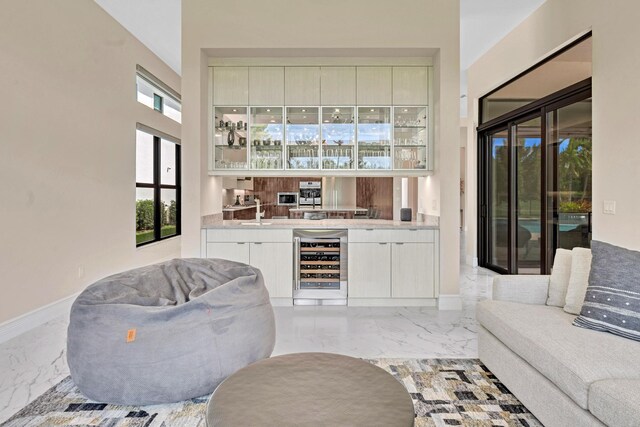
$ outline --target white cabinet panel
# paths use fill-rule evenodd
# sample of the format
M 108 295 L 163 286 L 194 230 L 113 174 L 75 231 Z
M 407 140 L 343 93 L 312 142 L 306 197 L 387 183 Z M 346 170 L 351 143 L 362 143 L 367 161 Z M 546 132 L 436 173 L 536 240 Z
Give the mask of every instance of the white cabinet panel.
M 285 67 L 285 104 L 291 106 L 320 105 L 320 67 Z
M 423 229 L 351 229 L 349 232 L 349 241 L 352 242 L 430 242 L 435 242 L 435 230 Z
M 276 106 L 284 104 L 284 67 L 249 67 L 249 101 L 250 105 L 259 106 Z
M 434 263 L 434 255 L 435 245 L 430 243 L 394 243 L 392 249 L 392 297 L 397 298 L 430 298 L 434 297 L 435 278 Z
M 392 67 L 357 67 L 357 104 L 362 106 L 371 105 L 392 105 Z
M 292 298 L 293 276 L 293 250 L 292 243 L 251 243 L 250 254 L 250 264 L 255 267 L 261 270 L 267 288 L 271 297 L 285 297 Z
M 248 67 L 214 67 L 213 74 L 213 103 L 217 106 L 239 106 L 248 105 Z
M 246 229 L 207 229 L 207 242 L 286 242 L 290 243 L 293 241 L 291 229 L 256 229 L 255 226 L 246 226 Z M 247 222 L 251 222 L 253 220 L 247 220 Z
M 356 67 L 321 67 L 321 103 L 325 106 L 333 106 L 356 105 Z
M 219 258 L 249 264 L 250 258 L 250 245 L 247 243 L 226 243 L 216 242 L 214 243 L 207 243 L 207 258 Z
M 374 298 L 389 298 L 391 294 L 391 245 L 387 243 L 350 243 L 348 257 L 348 291 L 349 297 Z
M 406 106 L 417 105 L 428 105 L 428 76 L 427 67 L 393 67 L 393 104 Z

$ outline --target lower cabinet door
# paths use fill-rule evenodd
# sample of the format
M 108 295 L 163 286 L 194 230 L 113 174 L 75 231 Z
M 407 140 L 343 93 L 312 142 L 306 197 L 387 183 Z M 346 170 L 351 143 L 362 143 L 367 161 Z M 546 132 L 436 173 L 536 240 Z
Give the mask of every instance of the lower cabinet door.
M 391 243 L 350 243 L 348 249 L 348 297 L 374 298 L 389 298 L 391 294 Z
M 396 298 L 412 298 L 416 297 L 429 298 L 434 297 L 435 278 L 434 261 L 434 252 L 435 248 L 433 243 L 394 243 L 392 249 L 392 296 Z
M 249 254 L 250 244 L 246 243 L 218 242 L 209 242 L 207 245 L 207 258 L 219 258 L 249 264 L 250 260 Z
M 261 270 L 264 278 L 265 284 L 269 292 L 270 297 L 277 297 L 292 298 L 293 280 L 293 249 L 291 243 L 251 243 L 250 258 L 250 264 L 255 267 Z

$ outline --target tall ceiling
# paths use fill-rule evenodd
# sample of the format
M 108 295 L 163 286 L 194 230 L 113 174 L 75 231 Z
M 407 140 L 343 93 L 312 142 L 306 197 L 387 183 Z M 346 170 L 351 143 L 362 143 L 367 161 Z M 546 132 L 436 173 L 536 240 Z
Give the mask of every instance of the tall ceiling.
M 107 12 L 180 75 L 181 72 L 181 0 L 94 0 Z M 461 28 L 461 95 L 466 95 L 466 71 L 469 66 L 541 5 L 546 0 L 460 0 Z M 466 117 L 466 111 L 461 111 L 462 115 Z M 463 101 L 462 108 L 467 105 Z

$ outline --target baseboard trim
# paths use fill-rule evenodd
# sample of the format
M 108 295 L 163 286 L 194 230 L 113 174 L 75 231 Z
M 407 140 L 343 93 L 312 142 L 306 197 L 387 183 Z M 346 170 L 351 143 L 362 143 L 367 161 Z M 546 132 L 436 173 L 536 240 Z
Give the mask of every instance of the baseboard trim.
M 440 294 L 438 300 L 438 310 L 462 310 L 462 300 L 460 294 L 454 294 L 446 295 Z
M 293 306 L 293 298 L 291 297 L 271 297 L 270 300 L 272 306 L 277 307 L 286 307 Z
M 428 307 L 436 307 L 436 300 L 431 298 L 348 298 L 348 306 L 357 307 L 405 307 L 409 306 Z
M 69 314 L 72 303 L 80 293 L 75 293 L 69 296 L 31 311 L 22 315 L 9 320 L 0 324 L 0 343 L 3 343 L 41 325 L 50 321 L 60 316 Z

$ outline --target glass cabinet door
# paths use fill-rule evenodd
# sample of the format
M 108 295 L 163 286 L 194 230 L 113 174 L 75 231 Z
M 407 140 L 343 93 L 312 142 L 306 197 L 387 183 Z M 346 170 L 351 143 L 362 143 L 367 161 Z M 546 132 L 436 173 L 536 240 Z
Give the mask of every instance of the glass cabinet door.
M 427 107 L 394 107 L 394 169 L 406 170 L 427 169 L 427 137 L 428 133 L 427 120 Z
M 286 107 L 286 141 L 287 169 L 318 169 L 320 164 L 319 154 L 320 138 L 319 111 L 319 107 Z
M 355 112 L 353 107 L 322 107 L 322 169 L 354 169 L 355 135 Z
M 391 169 L 391 136 L 392 132 L 391 117 L 391 107 L 358 107 L 358 124 L 357 128 L 358 134 L 358 169 Z
M 283 115 L 283 107 L 251 107 L 250 136 L 251 140 L 250 159 L 250 165 L 251 169 L 265 170 L 276 169 L 282 169 L 283 165 L 283 142 L 284 138 Z
M 215 169 L 247 169 L 248 165 L 247 134 L 247 120 L 248 116 L 246 107 L 216 107 L 214 115 L 214 165 Z

